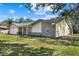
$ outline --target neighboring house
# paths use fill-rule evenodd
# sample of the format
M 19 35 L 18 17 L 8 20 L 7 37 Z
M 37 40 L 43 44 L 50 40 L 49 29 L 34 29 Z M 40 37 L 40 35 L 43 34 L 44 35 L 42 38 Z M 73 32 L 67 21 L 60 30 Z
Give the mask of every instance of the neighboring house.
M 64 36 L 70 34 L 70 29 L 67 23 L 64 18 L 65 17 L 60 18 L 62 17 L 56 17 L 58 18 L 47 20 L 39 20 L 29 23 L 17 24 L 13 24 L 10 28 L 10 34 L 18 34 L 29 35 L 42 36 L 51 37 L 55 37 Z
M 15 23 L 11 26 L 10 27 L 10 34 L 16 34 L 23 35 L 27 35 L 30 30 L 30 26 L 31 22 L 29 23 Z
M 8 32 L 8 27 L 4 25 L 0 25 L 0 33 L 3 34 L 7 34 Z

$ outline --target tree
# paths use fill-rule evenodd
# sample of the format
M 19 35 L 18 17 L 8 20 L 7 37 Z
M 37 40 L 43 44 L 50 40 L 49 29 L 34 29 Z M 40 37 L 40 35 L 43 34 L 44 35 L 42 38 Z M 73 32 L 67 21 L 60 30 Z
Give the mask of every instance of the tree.
M 24 23 L 24 21 L 25 23 L 24 18 L 20 17 L 22 18 L 17 19 L 17 23 Z
M 24 28 L 23 23 L 25 23 L 24 18 L 23 19 L 22 17 L 18 19 L 18 23 L 22 23 L 22 36 L 23 34 L 23 28 L 24 30 L 23 26 Z
M 33 22 L 33 20 L 28 18 L 24 20 L 26 21 L 24 22 Z
M 24 31 L 24 29 L 23 31 L 24 27 L 24 23 L 30 22 L 34 21 L 30 19 L 25 19 L 22 17 L 20 18 L 15 21 L 16 23 L 20 23 L 22 26 L 22 36 Z
M 61 12 L 60 12 L 59 16 L 65 17 L 66 23 L 67 21 L 69 28 L 70 26 L 70 34 L 73 34 L 73 29 L 70 23 L 71 23 L 70 17 L 71 18 L 71 20 L 74 15 L 73 16 L 74 13 L 70 11 L 75 8 L 78 4 L 73 3 L 75 4 L 71 3 L 70 4 L 68 3 L 69 4 L 63 3 L 38 3 L 34 5 L 34 8 L 32 4 L 28 4 L 30 5 L 28 9 L 34 12 L 39 10 L 40 8 L 38 7 L 41 7 L 42 11 L 46 6 L 50 6 L 52 10 L 52 12 L 50 13 L 55 14 L 59 12 L 59 11 L 63 11 Z M 26 6 L 28 6 L 27 4 Z M 69 8 L 68 9 L 68 7 L 69 7 Z M 73 14 L 72 15 L 72 13 L 73 13 Z
M 73 17 L 73 23 L 72 21 L 73 27 L 73 32 L 75 33 L 79 33 L 77 29 L 77 25 L 79 24 L 79 4 L 77 4 L 77 7 L 75 9 L 71 10 L 71 14 L 73 15 L 72 19 Z
M 23 17 L 20 18 L 15 21 L 17 23 L 21 23 L 32 22 L 34 20 L 27 18 L 28 19 L 24 19 Z
M 69 9 L 65 8 L 64 10 L 65 11 L 60 14 L 60 15 L 65 17 L 67 19 L 66 22 L 67 22 L 69 27 L 70 27 L 70 32 L 72 35 L 74 30 L 73 23 L 75 20 L 75 18 L 78 18 L 74 16 L 76 15 L 74 14 L 78 14 L 73 11 L 75 8 L 75 11 L 77 6 L 78 8 L 79 4 L 68 4 L 71 5 Z M 74 5 L 73 7 L 71 6 Z M 57 9 L 59 8 L 54 8 Z M 71 24 L 70 25 L 70 23 L 71 23 Z
M 13 23 L 13 18 L 9 18 L 5 20 L 1 23 L 4 23 L 8 28 L 8 34 L 10 34 L 10 27 Z

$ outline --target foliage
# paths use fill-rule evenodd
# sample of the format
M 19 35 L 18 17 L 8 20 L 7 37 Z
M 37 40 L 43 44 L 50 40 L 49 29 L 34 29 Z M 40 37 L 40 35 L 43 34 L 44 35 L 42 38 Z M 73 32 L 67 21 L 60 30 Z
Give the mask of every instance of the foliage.
M 9 35 L 10 31 L 10 27 L 14 22 L 13 23 L 13 18 L 9 18 L 1 22 L 4 24 L 8 27 L 9 31 L 8 32 Z
M 25 19 L 21 17 L 22 18 L 20 18 L 14 21 L 17 23 L 21 23 L 32 22 L 33 20 L 28 18 L 26 19 Z
M 1 22 L 4 24 L 8 26 L 8 27 L 12 25 L 13 21 L 13 18 L 9 18 Z
M 74 15 L 73 15 L 75 13 L 71 12 L 72 9 L 74 9 L 78 4 L 75 4 L 75 3 L 73 4 L 72 2 L 71 4 L 68 3 L 67 5 L 66 3 L 37 3 L 37 4 L 35 4 L 35 6 L 33 7 L 33 5 L 32 4 L 29 4 L 29 5 L 25 5 L 28 6 L 27 8 L 31 11 L 33 11 L 33 12 L 39 11 L 40 10 L 40 7 L 42 8 L 42 11 L 44 11 L 44 7 L 46 7 L 46 6 L 51 6 L 52 11 L 51 14 L 55 14 L 59 12 L 60 12 L 59 14 L 59 16 L 65 17 L 66 21 L 70 29 L 70 34 L 73 34 L 73 28 L 72 28 L 72 24 L 70 24 L 71 22 L 70 18 L 72 19 Z M 68 8 L 68 6 L 71 8 Z M 61 13 L 60 11 L 62 11 Z M 51 5 L 52 5 L 52 6 Z M 72 6 L 73 6 L 73 7 Z

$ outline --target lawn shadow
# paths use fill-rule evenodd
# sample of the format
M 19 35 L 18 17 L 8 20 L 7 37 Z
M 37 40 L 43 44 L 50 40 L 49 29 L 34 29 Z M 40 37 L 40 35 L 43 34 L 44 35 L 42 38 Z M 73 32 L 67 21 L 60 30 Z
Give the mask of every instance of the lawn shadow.
M 24 45 L 11 44 L 0 43 L 0 56 L 51 56 L 53 54 L 54 50 L 54 49 L 45 48 L 41 47 L 37 48 L 26 46 L 28 47 L 22 46 Z
M 19 35 L 19 37 L 23 38 L 27 38 L 31 39 L 34 38 L 32 39 L 36 38 L 38 39 L 42 38 L 40 39 L 44 38 L 47 39 L 45 38 L 49 39 L 47 38 L 52 39 L 49 37 L 44 36 L 40 36 L 36 35 L 38 36 L 34 35 L 30 35 L 26 36 Z
M 59 45 L 69 46 L 70 45 L 75 46 L 79 46 L 79 41 L 77 40 L 70 40 L 58 38 L 54 38 L 56 39 L 38 39 L 42 42 L 44 42 L 48 44 Z

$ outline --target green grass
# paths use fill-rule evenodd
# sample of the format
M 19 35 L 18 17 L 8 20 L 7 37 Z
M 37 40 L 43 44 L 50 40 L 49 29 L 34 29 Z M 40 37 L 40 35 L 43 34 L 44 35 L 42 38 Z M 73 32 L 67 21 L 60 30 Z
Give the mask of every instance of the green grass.
M 0 34 L 0 55 L 7 56 L 15 56 L 13 55 L 17 56 L 21 56 L 19 55 L 24 56 L 49 56 L 53 55 L 60 56 L 79 56 L 79 41 L 75 41 L 72 45 L 72 41 L 64 40 L 58 39 L 60 40 L 53 39 L 42 37 L 24 37 L 16 35 L 4 35 Z M 8 44 L 2 42 L 19 42 L 20 43 L 21 42 L 26 44 L 26 45 L 12 44 L 6 43 Z

